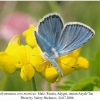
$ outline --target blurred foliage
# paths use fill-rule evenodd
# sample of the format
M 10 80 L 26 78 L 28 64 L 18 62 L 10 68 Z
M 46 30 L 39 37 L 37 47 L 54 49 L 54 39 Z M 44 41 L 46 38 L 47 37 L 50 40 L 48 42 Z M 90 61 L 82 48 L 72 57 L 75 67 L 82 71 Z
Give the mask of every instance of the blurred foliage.
M 65 85 L 61 85 L 55 86 L 58 88 L 62 90 L 76 91 L 91 91 L 95 90 L 95 87 L 99 89 L 97 90 L 100 90 L 100 79 L 97 77 L 88 77 L 90 78 L 85 78 L 80 80 L 79 82 L 75 83 L 76 82 L 67 81 L 63 82 L 65 83 Z
M 100 46 L 100 23 L 100 2 L 98 1 L 75 1 L 6 1 L 0 1 L 0 22 L 8 15 L 15 12 L 19 12 L 24 13 L 30 16 L 37 22 L 45 15 L 49 13 L 56 12 L 60 14 L 64 20 L 65 24 L 67 22 L 72 22 L 74 21 L 81 22 L 88 25 L 94 29 L 96 34 L 95 35 L 92 40 L 85 44 L 83 47 L 80 55 L 87 58 L 90 62 L 90 65 L 88 70 L 77 70 L 75 71 L 71 74 L 65 77 L 64 78 L 65 82 L 60 85 L 59 85 L 56 87 L 62 90 L 76 90 L 80 91 L 87 90 L 100 90 L 100 67 L 100 50 L 99 52 Z M 0 71 L 0 90 L 17 91 L 21 90 L 22 91 L 28 90 L 32 91 L 31 82 L 26 82 L 28 83 L 23 82 L 19 75 L 19 72 L 17 72 L 11 75 L 7 75 Z M 35 76 L 37 88 L 37 90 L 41 91 L 42 90 L 47 90 L 45 80 L 40 75 L 36 74 Z M 0 51 L 4 50 L 7 45 L 7 41 L 3 39 L 0 39 Z M 15 6 L 10 6 L 13 5 Z M 71 81 L 66 81 L 69 80 Z
M 97 51 L 94 57 L 95 58 L 92 58 L 90 62 L 93 69 L 92 73 L 93 72 L 95 73 L 93 74 L 99 77 L 100 77 L 100 51 L 98 51 L 98 53 Z

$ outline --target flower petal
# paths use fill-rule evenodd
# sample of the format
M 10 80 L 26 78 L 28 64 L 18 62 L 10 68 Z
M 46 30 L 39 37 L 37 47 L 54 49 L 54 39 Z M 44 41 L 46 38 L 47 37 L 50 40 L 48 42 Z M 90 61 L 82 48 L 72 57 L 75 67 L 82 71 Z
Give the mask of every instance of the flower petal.
M 68 75 L 69 74 L 76 69 L 74 68 L 76 63 L 76 60 L 74 58 L 70 57 L 66 57 L 66 58 L 59 60 L 58 58 L 57 62 L 59 65 L 64 75 Z
M 25 45 L 25 50 L 26 60 L 29 64 L 30 63 L 30 59 L 32 55 L 33 50 L 29 45 Z
M 6 49 L 5 52 L 10 55 L 13 55 L 15 51 L 19 46 L 20 45 L 13 44 L 9 45 Z
M 42 66 L 41 66 L 44 60 L 40 52 L 40 50 L 37 46 L 33 48 L 32 55 L 30 59 L 31 64 L 36 68 L 36 70 L 40 72 L 44 70 L 43 69 L 46 67 Z M 40 67 L 39 68 L 39 66 L 40 66 Z
M 5 52 L 0 52 L 0 69 L 9 74 L 11 74 L 15 72 L 17 68 L 16 67 L 13 62 L 13 59 Z
M 24 65 L 21 69 L 20 75 L 21 77 L 25 82 L 30 81 L 33 76 L 34 76 L 35 72 L 35 71 L 31 64 L 26 64 L 28 65 Z
M 7 52 L 10 56 L 10 58 L 11 56 L 16 67 L 17 65 L 17 68 L 21 68 L 23 65 L 23 60 L 26 58 L 25 53 L 25 48 L 22 44 L 21 46 L 10 45 L 9 47 L 8 45 Z M 9 53 L 8 51 L 9 49 Z M 15 47 L 15 48 L 14 49 L 14 47 Z M 11 49 L 12 49 L 12 50 L 11 51 Z
M 14 50 L 20 45 L 20 35 L 17 35 L 13 37 L 10 41 L 5 51 L 7 54 L 12 55 Z
M 19 35 L 15 35 L 10 41 L 8 45 L 15 44 L 20 45 L 20 35 L 18 34 Z
M 77 57 L 78 57 L 81 50 L 81 47 L 77 49 L 72 52 L 74 58 L 77 59 Z
M 34 31 L 35 27 L 31 25 L 30 25 L 29 29 L 23 32 L 23 36 L 27 37 L 26 38 L 27 45 L 28 44 L 31 46 L 36 46 L 37 45 L 35 40 Z
M 72 57 L 76 59 L 77 59 L 81 50 L 81 48 L 79 48 L 75 50 L 68 54 L 67 57 Z M 66 55 L 65 54 L 65 56 L 66 56 Z
M 61 79 L 62 78 L 60 74 L 56 81 L 57 82 L 59 82 Z
M 87 59 L 80 56 L 79 55 L 77 62 L 78 68 L 81 69 L 87 69 L 89 65 L 89 63 Z
M 59 72 L 56 70 L 54 66 L 48 66 L 50 67 L 46 67 L 45 70 L 42 71 L 41 74 L 45 79 L 51 83 L 55 82 L 59 76 Z

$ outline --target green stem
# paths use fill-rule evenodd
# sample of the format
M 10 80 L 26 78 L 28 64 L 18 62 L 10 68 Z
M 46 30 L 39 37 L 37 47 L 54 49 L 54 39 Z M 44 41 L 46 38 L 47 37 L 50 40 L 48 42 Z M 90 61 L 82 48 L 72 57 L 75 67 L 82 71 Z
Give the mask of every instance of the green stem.
M 51 91 L 51 85 L 48 81 L 47 85 L 48 91 Z
M 37 91 L 36 88 L 35 79 L 36 78 L 32 77 L 32 83 L 33 91 Z

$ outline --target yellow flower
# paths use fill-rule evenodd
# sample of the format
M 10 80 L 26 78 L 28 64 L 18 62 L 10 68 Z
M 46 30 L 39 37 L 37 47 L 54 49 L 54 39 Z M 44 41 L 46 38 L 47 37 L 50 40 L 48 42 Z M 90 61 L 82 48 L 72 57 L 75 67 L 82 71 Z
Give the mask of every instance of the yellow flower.
M 59 73 L 53 65 L 50 65 L 52 64 L 48 61 L 45 61 L 42 56 L 39 48 L 37 47 L 39 46 L 37 46 L 33 48 L 33 52 L 32 55 L 34 56 L 31 56 L 31 60 L 30 60 L 32 64 L 39 73 L 48 81 L 52 83 L 56 81 L 58 81 L 62 78 L 61 77 Z M 79 57 L 80 49 L 80 48 L 67 55 L 59 57 L 57 60 L 57 62 L 64 75 L 65 76 L 71 73 L 72 72 L 76 69 L 83 69 L 81 68 L 85 69 L 88 68 L 88 64 L 89 64 L 88 60 L 80 56 Z
M 87 59 L 83 57 L 79 56 L 77 60 L 77 68 L 80 69 L 88 69 L 89 63 Z
M 30 58 L 32 54 L 32 49 L 29 45 L 25 45 L 24 47 L 24 45 L 20 45 L 20 36 L 18 35 L 14 37 L 13 37 L 9 43 L 8 46 L 5 51 L 0 53 L 0 69 L 4 71 L 5 71 L 5 72 L 10 74 L 15 72 L 17 69 L 21 69 L 20 75 L 21 77 L 24 81 L 28 81 L 32 79 L 31 78 L 34 76 L 35 70 L 30 62 Z
M 21 36 L 17 35 L 11 39 L 5 51 L 4 52 L 0 52 L 0 69 L 5 72 L 11 74 L 15 72 L 17 70 L 21 70 L 20 74 L 21 78 L 25 81 L 29 81 L 33 77 L 35 73 L 35 68 L 38 73 L 39 73 L 48 81 L 52 83 L 56 81 L 60 81 L 61 77 L 61 76 L 54 66 L 48 61 L 45 61 L 41 53 L 40 49 L 36 43 L 34 35 L 34 26 L 31 25 L 29 29 L 24 32 L 23 33 L 23 34 L 26 38 L 28 45 L 20 45 L 20 37 Z M 56 61 L 58 64 L 64 75 L 64 76 L 69 74 L 75 70 L 76 69 L 87 69 L 89 65 L 89 64 L 88 60 L 80 56 L 79 55 L 81 49 L 80 48 L 76 50 L 75 50 L 69 54 L 64 56 L 62 56 L 56 59 Z M 31 46 L 34 46 L 33 50 L 29 45 Z
M 23 33 L 24 36 L 26 36 L 26 41 L 29 45 L 34 46 L 36 47 L 33 48 L 32 55 L 30 61 L 33 66 L 34 66 L 37 71 L 38 72 L 48 81 L 54 83 L 52 82 L 59 81 L 61 78 L 61 76 L 54 66 L 52 65 L 51 64 L 49 61 L 45 61 L 42 56 L 39 48 L 37 44 L 36 43 L 34 35 L 34 33 L 33 33 L 35 28 L 31 25 L 29 29 L 24 32 Z M 58 64 L 64 75 L 67 75 L 74 71 L 75 69 L 79 69 L 84 68 L 82 69 L 87 69 L 89 64 L 88 60 L 80 56 L 79 55 L 81 48 L 77 48 L 79 49 L 75 50 L 69 54 L 64 56 L 59 57 L 56 61 L 57 61 Z M 33 38 L 30 37 L 33 35 Z M 32 41 L 34 42 L 31 42 Z
M 10 55 L 13 54 L 13 51 L 16 50 L 17 47 L 19 46 L 20 42 L 19 36 L 14 37 L 9 43 L 8 46 L 4 52 L 0 52 L 0 69 L 4 71 L 9 74 L 14 73 L 16 71 L 17 67 L 16 67 L 12 58 Z
M 30 81 L 34 75 L 35 71 L 32 65 L 30 64 L 26 64 L 22 66 L 24 67 L 21 68 L 21 72 L 20 75 L 22 79 L 26 82 L 26 81 Z
M 34 33 L 33 35 L 35 27 L 32 25 L 30 25 L 29 29 L 28 29 L 22 33 L 23 35 L 26 39 L 27 44 L 34 47 L 35 45 L 36 47 L 36 43 Z
M 0 52 L 0 69 L 5 72 L 9 74 L 11 74 L 15 72 L 17 68 L 16 67 L 13 62 L 13 59 L 5 52 Z

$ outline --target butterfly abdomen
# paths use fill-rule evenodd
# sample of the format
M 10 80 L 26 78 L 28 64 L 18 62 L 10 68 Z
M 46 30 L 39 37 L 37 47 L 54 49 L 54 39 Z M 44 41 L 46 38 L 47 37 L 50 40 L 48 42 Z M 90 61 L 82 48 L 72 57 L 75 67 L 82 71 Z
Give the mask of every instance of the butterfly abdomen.
M 51 62 L 51 63 L 56 69 L 60 74 L 63 78 L 64 74 L 63 73 L 56 61 L 56 59 L 52 58 L 47 59 Z

